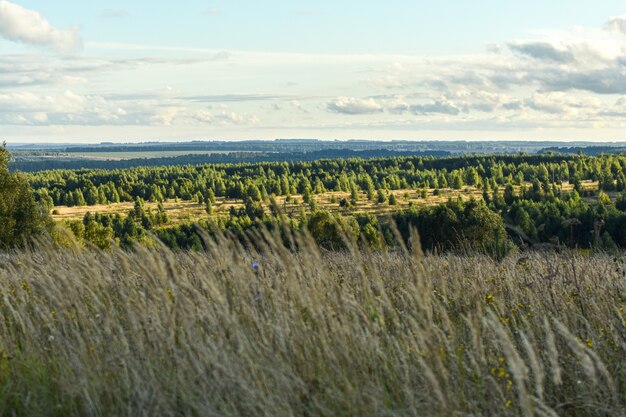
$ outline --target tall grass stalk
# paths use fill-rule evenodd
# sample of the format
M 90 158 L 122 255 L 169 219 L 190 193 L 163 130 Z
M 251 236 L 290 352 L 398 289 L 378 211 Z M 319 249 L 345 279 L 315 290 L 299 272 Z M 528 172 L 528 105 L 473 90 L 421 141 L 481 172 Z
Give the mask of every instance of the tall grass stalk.
M 620 265 L 607 255 L 544 254 L 512 255 L 499 262 L 485 256 L 422 256 L 418 249 L 378 252 L 360 248 L 350 241 L 345 252 L 321 251 L 309 237 L 294 237 L 295 252 L 267 233 L 260 233 L 249 246 L 224 236 L 207 241 L 208 249 L 201 253 L 173 253 L 164 248 L 106 252 L 55 248 L 45 245 L 0 256 L 0 415 L 7 416 L 429 416 L 626 416 L 626 280 Z

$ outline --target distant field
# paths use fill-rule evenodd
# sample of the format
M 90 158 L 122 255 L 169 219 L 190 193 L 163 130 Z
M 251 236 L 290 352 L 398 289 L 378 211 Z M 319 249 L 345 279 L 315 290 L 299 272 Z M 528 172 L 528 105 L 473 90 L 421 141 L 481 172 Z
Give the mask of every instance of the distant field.
M 460 195 L 464 198 L 482 198 L 479 190 L 468 188 L 464 190 L 443 189 L 440 196 L 433 196 L 433 190 L 428 190 L 428 195 L 426 199 L 420 198 L 418 190 L 409 189 L 391 191 L 397 197 L 397 206 L 390 206 L 386 203 L 378 204 L 373 201 L 368 201 L 365 194 L 360 194 L 355 206 L 348 208 L 340 207 L 339 202 L 342 198 L 349 199 L 351 193 L 343 192 L 330 192 L 314 196 L 320 208 L 334 212 L 366 213 L 378 215 L 395 211 L 402 208 L 407 208 L 411 202 L 415 205 L 434 204 L 444 202 L 450 197 Z M 83 206 L 68 207 L 64 206 L 55 207 L 54 219 L 58 221 L 65 220 L 81 220 L 87 212 L 96 213 L 105 213 L 126 215 L 135 205 L 131 202 L 124 202 L 107 205 Z M 203 206 L 193 201 L 173 200 L 167 200 L 162 204 L 170 217 L 170 223 L 177 224 L 208 217 Z M 292 216 L 300 216 L 301 206 L 308 210 L 308 206 L 302 204 L 302 195 L 294 194 L 288 203 L 285 196 L 276 196 L 276 201 L 285 214 Z M 232 206 L 237 208 L 243 206 L 243 200 L 219 198 L 213 207 L 214 211 L 212 216 L 226 215 Z M 157 209 L 157 203 L 146 202 L 146 207 Z M 270 208 L 265 204 L 266 209 Z
M 171 157 L 190 155 L 200 155 L 223 154 L 233 152 L 231 151 L 204 151 L 200 150 L 196 151 L 192 150 L 182 150 L 180 151 L 152 151 L 130 152 L 93 152 L 67 153 L 62 155 L 67 157 L 103 160 L 119 160 L 142 159 L 147 159 Z
M 449 199 L 459 196 L 465 200 L 472 198 L 482 200 L 482 191 L 474 187 L 465 187 L 459 191 L 449 188 L 440 189 L 440 195 L 435 195 L 435 189 L 428 189 L 426 198 L 421 197 L 420 190 L 412 189 L 404 189 L 389 191 L 395 195 L 398 203 L 394 206 L 390 206 L 387 202 L 379 204 L 375 201 L 369 201 L 365 193 L 359 193 L 357 204 L 349 208 L 341 207 L 338 202 L 342 199 L 350 200 L 350 193 L 344 192 L 330 192 L 314 195 L 320 209 L 338 213 L 383 215 L 407 208 L 411 205 L 417 206 L 441 204 Z M 106 205 L 82 206 L 69 207 L 63 206 L 56 206 L 52 216 L 55 221 L 74 220 L 81 220 L 87 212 L 117 214 L 124 216 L 134 207 L 134 202 L 124 202 Z M 193 201 L 177 200 L 166 200 L 163 205 L 170 218 L 169 225 L 190 222 L 209 217 L 205 211 L 204 206 Z M 303 195 L 293 194 L 288 202 L 285 196 L 276 196 L 276 202 L 285 214 L 291 217 L 299 217 L 303 206 L 306 212 L 310 212 L 309 206 L 303 203 Z M 213 207 L 212 217 L 218 217 L 227 215 L 231 207 L 239 208 L 243 206 L 243 201 L 239 199 L 232 199 L 218 198 Z M 583 188 L 587 190 L 597 190 L 598 182 L 584 181 Z M 145 207 L 157 210 L 157 202 L 146 202 Z M 571 191 L 573 186 L 565 182 L 562 187 L 564 191 Z M 613 198 L 617 197 L 615 193 L 608 193 Z M 268 204 L 264 204 L 265 209 L 269 210 Z M 587 200 L 594 201 L 595 197 Z
M 409 189 L 390 191 L 396 196 L 397 202 L 396 206 L 391 206 L 386 202 L 381 204 L 367 200 L 367 196 L 361 192 L 356 205 L 348 208 L 340 207 L 339 203 L 340 199 L 350 199 L 350 193 L 344 192 L 331 192 L 315 195 L 319 207 L 332 212 L 347 213 L 364 213 L 376 215 L 380 215 L 408 208 L 410 204 L 417 205 L 432 205 L 445 202 L 449 198 L 459 196 L 465 199 L 471 198 L 482 199 L 481 191 L 474 188 L 468 187 L 462 190 L 442 189 L 439 196 L 434 196 L 434 190 L 427 190 L 427 198 L 421 198 L 419 190 Z M 135 205 L 131 202 L 124 202 L 107 205 L 81 206 L 70 207 L 62 206 L 55 207 L 53 217 L 57 221 L 82 219 L 87 212 L 117 214 L 126 215 Z M 203 206 L 193 201 L 173 200 L 167 200 L 162 204 L 170 217 L 170 224 L 182 223 L 208 217 Z M 302 195 L 294 194 L 287 202 L 285 196 L 276 196 L 276 202 L 286 215 L 299 218 L 302 206 L 309 212 L 308 205 L 302 203 Z M 243 206 L 243 200 L 218 198 L 213 207 L 213 217 L 218 217 L 227 214 L 232 206 L 238 208 Z M 157 203 L 146 202 L 145 207 L 153 209 L 157 209 Z M 269 209 L 266 203 L 264 208 Z

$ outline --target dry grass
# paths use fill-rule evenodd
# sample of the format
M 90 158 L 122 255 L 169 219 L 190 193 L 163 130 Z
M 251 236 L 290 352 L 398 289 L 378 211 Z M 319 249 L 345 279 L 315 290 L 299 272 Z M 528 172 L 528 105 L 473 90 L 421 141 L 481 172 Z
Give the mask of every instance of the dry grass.
M 397 206 L 390 206 L 386 203 L 378 204 L 372 201 L 368 201 L 365 193 L 360 193 L 356 205 L 347 209 L 340 207 L 339 201 L 344 198 L 350 200 L 350 193 L 344 192 L 331 192 L 315 195 L 319 208 L 332 212 L 356 214 L 354 213 L 365 213 L 377 215 L 389 213 L 408 208 L 410 203 L 417 206 L 424 205 L 435 205 L 460 196 L 466 200 L 472 197 L 476 199 L 482 199 L 482 192 L 474 188 L 460 190 L 442 189 L 439 196 L 432 195 L 434 190 L 428 190 L 428 196 L 424 199 L 419 196 L 419 190 L 407 189 L 389 191 L 397 197 Z M 134 202 L 125 202 L 105 205 L 81 206 L 56 206 L 53 211 L 52 217 L 55 221 L 74 220 L 82 220 L 87 212 L 94 213 L 121 214 L 124 218 L 134 206 Z M 204 206 L 193 201 L 181 200 L 168 200 L 162 203 L 170 218 L 170 224 L 188 223 L 204 218 L 208 218 Z M 303 203 L 303 197 L 299 194 L 291 195 L 291 199 L 288 203 L 285 196 L 277 196 L 275 200 L 283 212 L 291 216 L 300 216 L 302 206 L 310 213 L 309 205 Z M 242 199 L 232 199 L 218 198 L 213 207 L 212 217 L 224 216 L 228 214 L 231 207 L 239 208 L 244 206 Z M 159 203 L 147 202 L 143 206 L 156 210 Z M 269 211 L 269 203 L 265 203 L 264 207 Z
M 224 237 L 203 253 L 174 254 L 166 250 L 109 253 L 47 248 L 19 252 L 0 257 L 0 415 L 179 416 L 624 416 L 626 408 L 626 282 L 624 264 L 606 255 L 538 254 L 510 257 L 499 263 L 481 256 L 424 257 L 416 251 L 368 252 L 353 247 L 344 253 L 321 252 L 309 238 L 298 241 L 300 250 L 294 254 L 268 235 L 255 240 L 261 253 L 245 250 L 238 242 Z M 261 262 L 257 272 L 250 265 L 255 261 Z
M 390 207 L 387 203 L 379 204 L 373 201 L 368 201 L 365 193 L 360 193 L 356 205 L 348 209 L 339 207 L 339 201 L 344 198 L 350 200 L 350 192 L 329 192 L 318 194 L 314 196 L 320 208 L 331 212 L 352 214 L 361 213 L 376 215 L 384 215 L 408 208 L 410 204 L 417 206 L 442 204 L 450 198 L 462 197 L 465 201 L 471 198 L 482 200 L 482 191 L 474 187 L 464 187 L 460 191 L 449 188 L 443 188 L 438 196 L 434 195 L 434 189 L 427 189 L 427 198 L 421 198 L 419 189 L 405 189 L 389 191 L 396 196 L 397 205 Z M 51 215 L 55 221 L 74 220 L 82 220 L 87 212 L 98 213 L 119 214 L 125 217 L 134 206 L 134 202 L 124 202 L 104 205 L 66 207 L 62 205 L 54 208 L 55 214 Z M 170 217 L 170 224 L 188 223 L 207 217 L 204 206 L 193 201 L 179 200 L 167 200 L 162 204 Z M 286 203 L 286 196 L 277 196 L 275 200 L 284 213 L 293 217 L 300 216 L 302 206 L 310 213 L 309 205 L 303 203 L 302 195 L 296 194 L 291 196 L 291 201 Z M 227 216 L 232 205 L 236 208 L 243 207 L 243 200 L 218 198 L 213 208 L 213 217 Z M 582 185 L 585 190 L 598 190 L 598 182 L 584 181 Z M 568 192 L 573 190 L 573 185 L 566 182 L 562 186 L 563 191 Z M 156 210 L 157 203 L 146 202 L 145 207 Z M 612 192 L 610 197 L 614 198 L 618 195 Z M 269 211 L 269 205 L 265 203 L 265 208 Z M 595 198 L 590 198 L 589 201 L 594 202 Z

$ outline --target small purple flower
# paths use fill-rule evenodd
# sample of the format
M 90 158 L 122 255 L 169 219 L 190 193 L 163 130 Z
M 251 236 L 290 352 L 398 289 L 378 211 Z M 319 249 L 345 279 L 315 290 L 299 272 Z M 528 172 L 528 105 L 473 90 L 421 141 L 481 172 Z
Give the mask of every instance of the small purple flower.
M 259 263 L 257 262 L 253 262 L 251 266 L 254 271 L 258 271 L 259 267 Z

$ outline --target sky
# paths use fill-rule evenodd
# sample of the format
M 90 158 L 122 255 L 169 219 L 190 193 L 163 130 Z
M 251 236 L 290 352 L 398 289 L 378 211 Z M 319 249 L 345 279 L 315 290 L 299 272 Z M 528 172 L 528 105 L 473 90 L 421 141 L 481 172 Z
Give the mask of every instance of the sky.
M 500 1 L 490 0 L 392 1 L 344 0 L 216 0 L 210 1 L 82 0 L 0 0 L 0 139 L 9 143 L 222 140 L 290 138 L 406 140 L 563 140 L 626 141 L 626 6 L 623 1 L 603 0 Z

